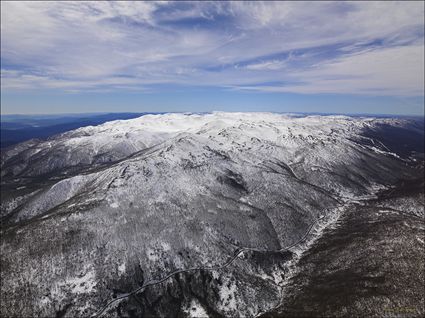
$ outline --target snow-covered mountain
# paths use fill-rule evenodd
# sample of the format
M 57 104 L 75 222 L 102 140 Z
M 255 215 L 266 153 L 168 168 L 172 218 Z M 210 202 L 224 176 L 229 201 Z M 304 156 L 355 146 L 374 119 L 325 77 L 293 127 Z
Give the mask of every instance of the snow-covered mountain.
M 2 295 L 1 312 L 3 316 L 33 315 L 66 317 L 99 315 L 116 316 L 168 316 L 178 314 L 189 316 L 256 316 L 280 305 L 283 288 L 297 260 L 319 234 L 354 205 L 374 198 L 381 191 L 392 187 L 402 180 L 414 180 L 422 170 L 420 150 L 398 152 L 397 147 L 386 142 L 385 130 L 423 139 L 423 132 L 416 122 L 398 119 L 358 118 L 339 116 L 298 116 L 264 113 L 151 114 L 134 119 L 109 122 L 99 126 L 80 128 L 43 141 L 32 140 L 4 150 L 1 157 L 2 176 Z

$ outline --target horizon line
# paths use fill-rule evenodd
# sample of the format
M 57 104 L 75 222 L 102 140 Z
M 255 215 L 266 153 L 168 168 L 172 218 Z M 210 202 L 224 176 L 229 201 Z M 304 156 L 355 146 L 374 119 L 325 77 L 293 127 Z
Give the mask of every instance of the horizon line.
M 331 115 L 358 116 L 373 116 L 396 117 L 421 117 L 425 118 L 425 112 L 422 114 L 400 114 L 378 113 L 365 113 L 361 112 L 357 113 L 347 112 L 313 112 L 275 111 L 228 111 L 215 110 L 211 111 L 151 111 L 143 111 L 139 112 L 131 111 L 123 111 L 91 112 L 75 112 L 53 113 L 8 113 L 4 114 L 0 112 L 0 119 L 4 116 L 43 116 L 74 115 L 95 115 L 118 114 L 139 114 L 143 115 L 150 114 L 165 114 L 169 113 L 182 114 L 201 114 L 224 113 L 262 113 L 285 114 L 317 115 L 324 115 L 322 116 Z

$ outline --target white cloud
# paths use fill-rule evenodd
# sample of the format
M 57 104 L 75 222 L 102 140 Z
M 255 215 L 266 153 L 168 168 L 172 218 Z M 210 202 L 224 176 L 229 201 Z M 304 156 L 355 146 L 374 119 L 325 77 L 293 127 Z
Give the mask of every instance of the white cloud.
M 242 87 L 260 89 L 267 91 L 287 91 L 304 93 L 331 92 L 382 94 L 423 94 L 423 60 L 418 55 L 423 52 L 424 2 L 184 2 L 53 2 L 8 2 L 1 2 L 2 89 L 104 89 L 144 89 L 148 86 L 164 83 Z M 296 85 L 259 87 L 262 82 L 301 82 Z M 290 58 L 275 57 L 283 52 L 289 54 Z M 378 40 L 376 46 L 367 44 Z M 297 52 L 293 57 L 289 52 Z
M 277 86 L 250 87 L 250 89 L 257 89 L 266 91 L 283 92 L 310 93 L 340 93 L 386 95 L 415 95 L 419 96 L 424 94 L 424 45 L 418 45 L 416 46 L 398 47 L 388 48 L 380 50 L 367 51 L 343 57 L 324 64 L 317 65 L 311 69 L 300 72 L 294 72 L 290 74 L 290 78 L 297 79 L 302 79 L 306 82 L 297 85 Z
M 246 68 L 250 70 L 279 70 L 285 67 L 286 62 L 279 60 L 272 60 L 268 61 L 257 63 L 247 65 Z

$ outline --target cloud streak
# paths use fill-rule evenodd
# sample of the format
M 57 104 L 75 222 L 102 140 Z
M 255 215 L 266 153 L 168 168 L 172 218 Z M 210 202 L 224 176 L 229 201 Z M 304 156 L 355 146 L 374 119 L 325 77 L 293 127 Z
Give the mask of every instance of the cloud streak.
M 11 91 L 49 89 L 69 91 L 100 90 L 154 90 L 157 85 L 209 86 L 269 92 L 288 92 L 308 94 L 321 93 L 340 93 L 374 95 L 424 96 L 424 2 L 167 2 L 97 2 L 1 2 L 1 36 L 2 90 Z

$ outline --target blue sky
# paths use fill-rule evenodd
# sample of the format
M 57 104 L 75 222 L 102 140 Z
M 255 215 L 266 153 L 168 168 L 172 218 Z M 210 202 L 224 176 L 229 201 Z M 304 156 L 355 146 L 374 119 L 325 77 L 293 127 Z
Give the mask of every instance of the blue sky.
M 120 111 L 265 111 L 406 114 L 424 115 L 424 2 L 242 2 L 46 2 L 3 2 L 1 8 L 1 113 L 54 113 Z

